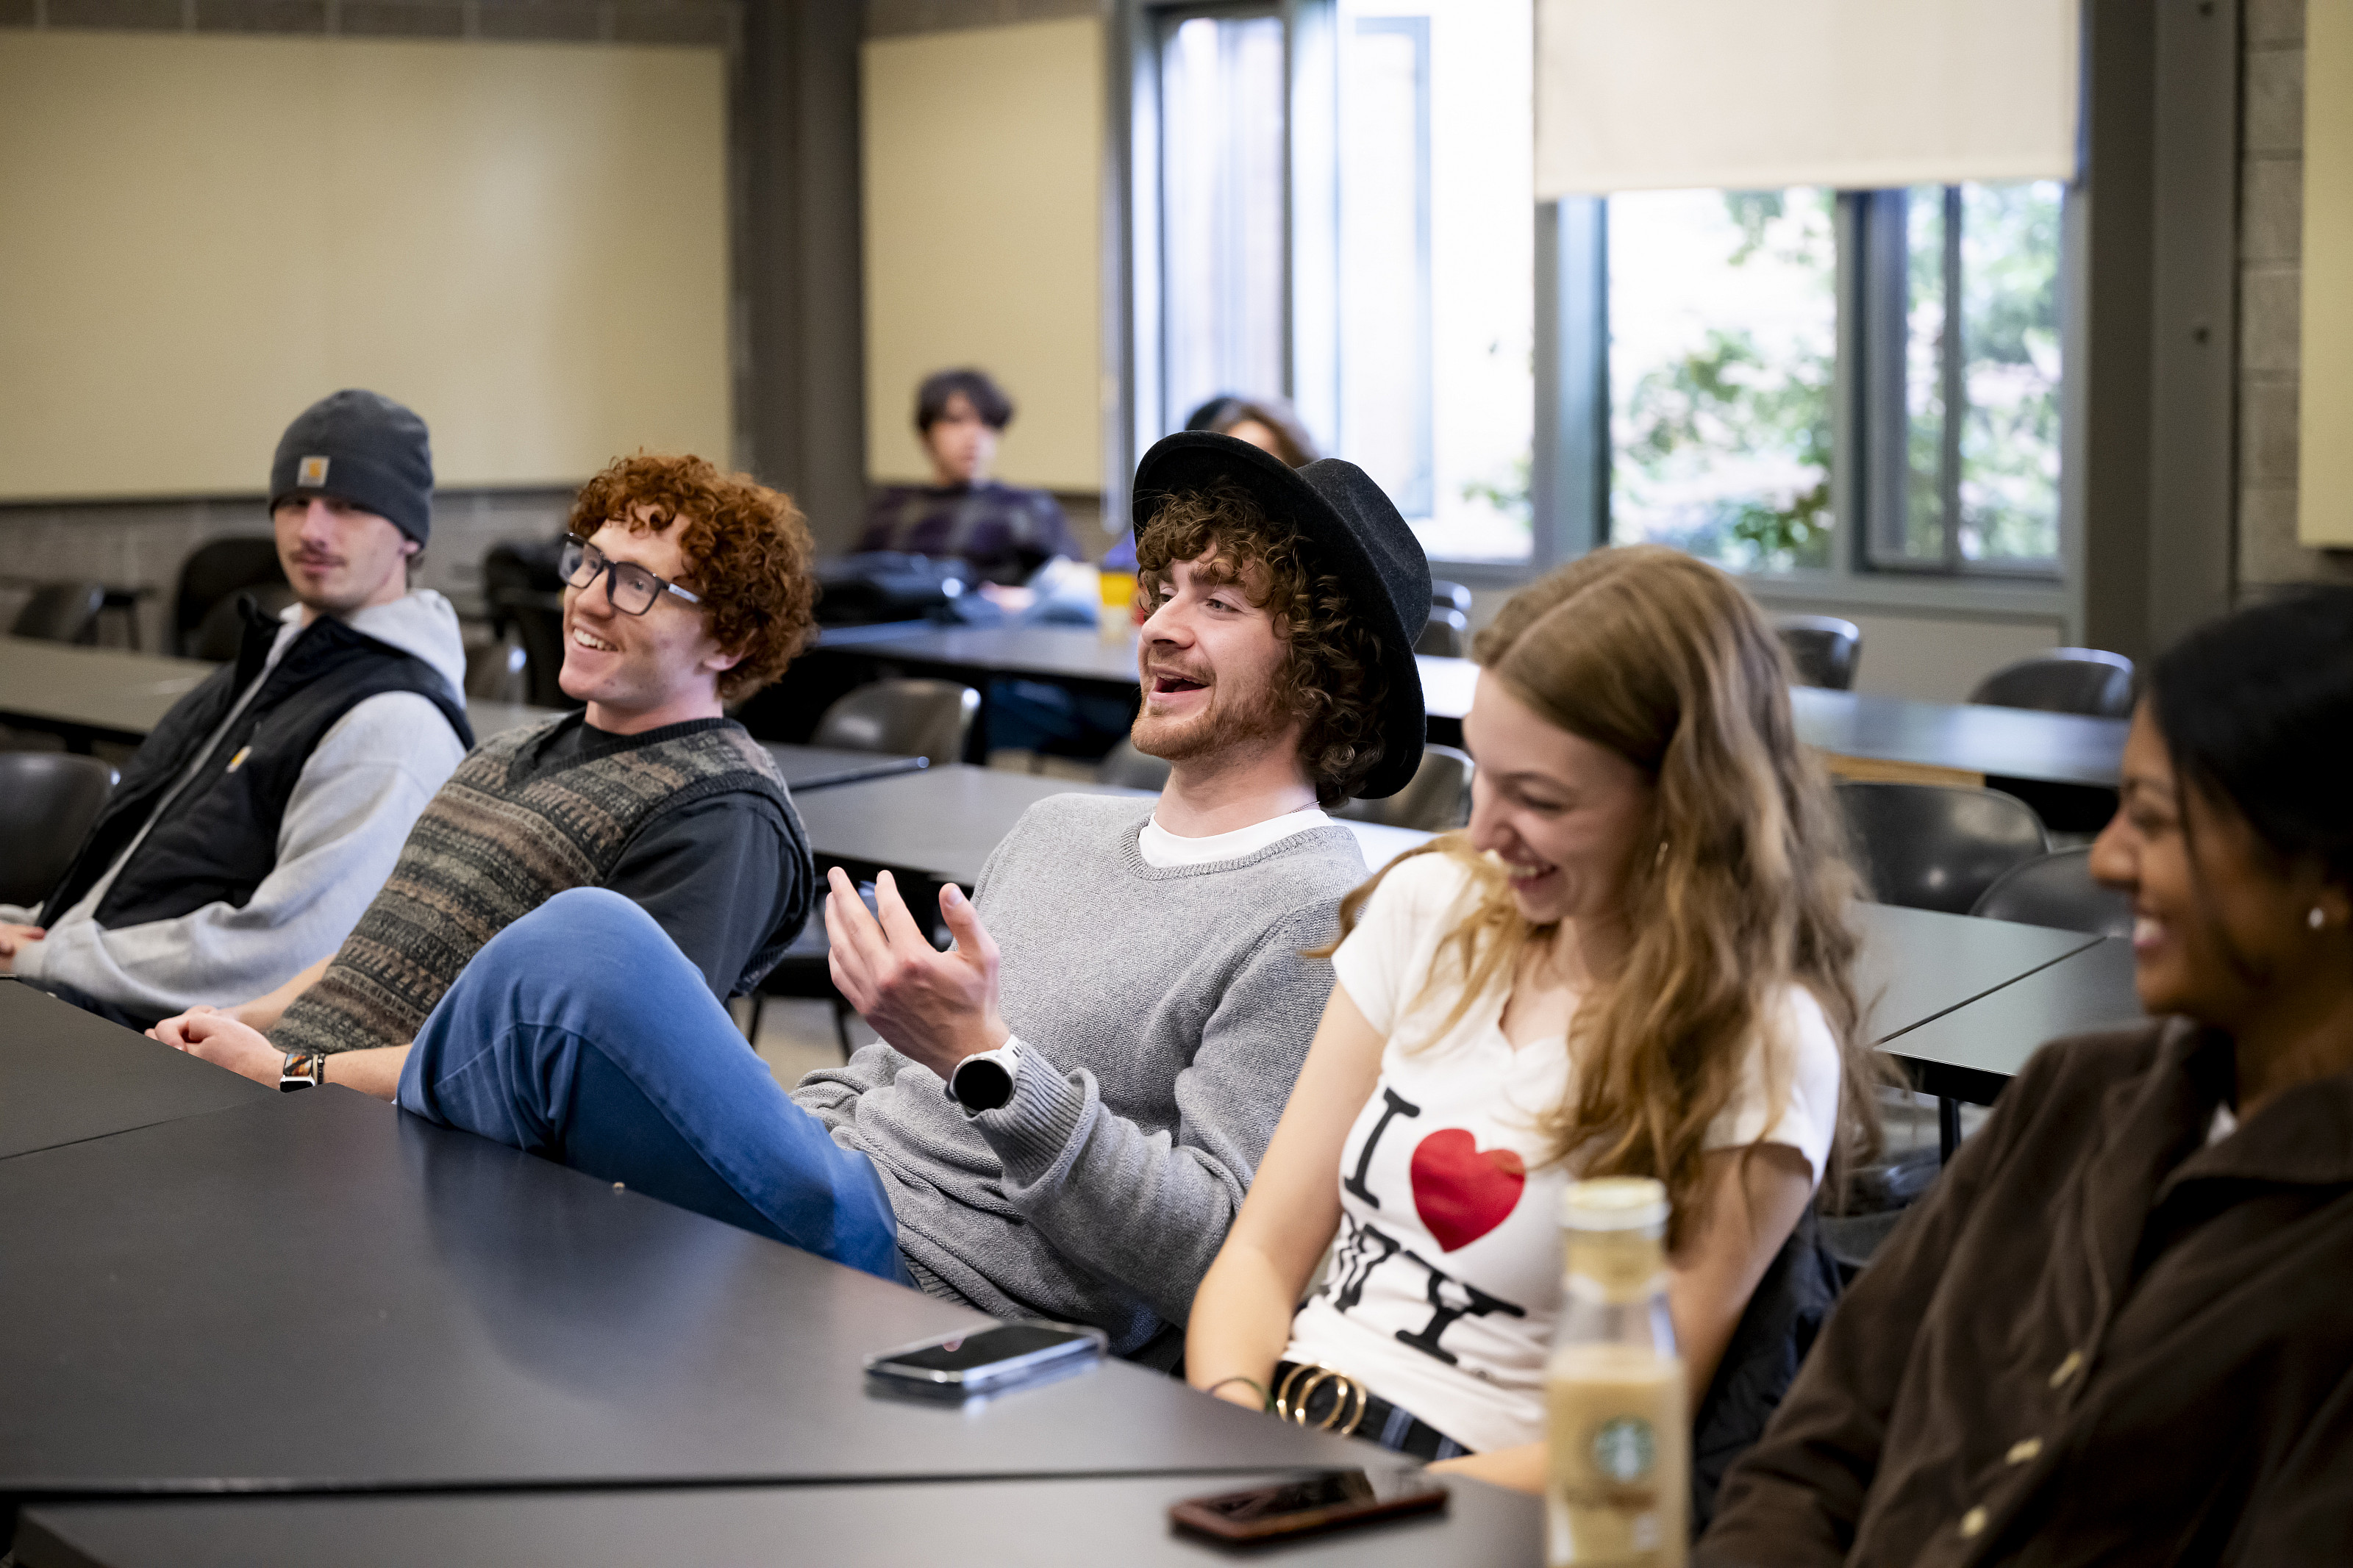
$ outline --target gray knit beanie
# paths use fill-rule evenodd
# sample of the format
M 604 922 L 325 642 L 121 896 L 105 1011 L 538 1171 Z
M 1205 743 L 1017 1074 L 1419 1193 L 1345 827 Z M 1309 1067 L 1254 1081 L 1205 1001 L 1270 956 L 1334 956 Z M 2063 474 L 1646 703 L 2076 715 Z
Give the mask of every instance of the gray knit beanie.
M 320 491 L 390 520 L 404 535 L 422 545 L 428 540 L 433 475 L 427 427 L 409 408 L 373 392 L 347 388 L 318 401 L 297 417 L 283 435 L 270 469 L 270 506 L 297 491 Z

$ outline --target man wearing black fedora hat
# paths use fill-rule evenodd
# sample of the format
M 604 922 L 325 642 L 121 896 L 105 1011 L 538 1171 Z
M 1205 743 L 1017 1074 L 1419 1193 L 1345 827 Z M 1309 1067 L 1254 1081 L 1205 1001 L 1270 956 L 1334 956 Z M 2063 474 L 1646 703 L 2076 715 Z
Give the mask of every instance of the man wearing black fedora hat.
M 1187 432 L 1147 453 L 1134 485 L 1141 577 L 1150 615 L 1140 634 L 1138 746 L 1171 761 L 1171 780 L 1156 802 L 1071 794 L 1038 804 L 991 856 L 974 900 L 942 896 L 954 949 L 934 952 L 886 877 L 871 916 L 837 868 L 826 912 L 838 984 L 882 1037 L 843 1066 L 782 1090 L 656 928 L 617 902 L 544 908 L 493 938 L 419 1035 L 399 1085 L 402 1106 L 989 1312 L 1095 1323 L 1124 1354 L 1176 1340 L 1200 1276 L 1217 1253 L 1296 1077 L 1331 982 L 1302 952 L 1331 940 L 1338 899 L 1365 874 L 1355 841 L 1321 806 L 1399 789 L 1417 767 L 1425 721 L 1409 630 L 1427 611 L 1430 578 L 1419 547 L 1388 500 L 1353 465 L 1324 460 L 1298 470 L 1232 437 Z

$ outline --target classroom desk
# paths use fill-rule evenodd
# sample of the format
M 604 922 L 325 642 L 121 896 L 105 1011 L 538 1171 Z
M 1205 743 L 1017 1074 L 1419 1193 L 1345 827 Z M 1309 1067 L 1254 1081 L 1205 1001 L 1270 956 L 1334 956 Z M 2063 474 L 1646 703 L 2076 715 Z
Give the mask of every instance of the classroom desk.
M 1799 739 L 1821 752 L 1831 772 L 1847 777 L 2000 788 L 2028 801 L 2052 828 L 2079 832 L 2097 831 L 2114 810 L 2128 721 L 1985 705 L 1922 702 L 1889 697 L 1798 686 L 1791 694 Z
M 14 979 L 0 979 L 0 1160 L 170 1121 L 278 1099 L 275 1092 L 87 1013 Z
M 331 1086 L 0 1161 L 0 1501 L 232 1491 L 375 1490 L 1212 1472 L 1355 1464 L 1360 1445 L 1278 1424 L 1119 1362 L 964 1409 L 875 1394 L 866 1386 L 863 1354 L 985 1321 L 977 1314 Z
M 637 1568 L 649 1563 L 824 1563 L 830 1568 L 901 1568 L 931 1562 L 964 1568 L 1198 1568 L 1237 1561 L 1238 1552 L 1172 1530 L 1166 1517 L 1170 1502 L 1282 1479 L 1262 1471 L 1235 1475 L 550 1493 L 246 1499 L 41 1506 L 24 1514 L 15 1552 L 23 1568 L 260 1568 L 270 1564 L 365 1568 L 390 1562 L 430 1563 L 439 1568 L 506 1568 L 524 1563 L 563 1563 L 569 1568 Z M 1542 1506 L 1538 1499 L 1454 1478 L 1446 1511 L 1390 1521 L 1247 1552 L 1293 1568 L 1528 1568 L 1543 1560 Z
M 1939 1015 L 1885 1042 L 1884 1048 L 1911 1065 L 1922 1090 L 1960 1101 L 1989 1105 L 2041 1045 L 2067 1034 L 2144 1018 L 2135 987 L 2133 950 L 2127 938 L 2102 938 L 1963 1005 Z
M 797 795 L 924 770 L 929 764 L 925 757 L 869 752 L 770 742 L 761 742 L 775 759 L 788 788 Z
M 142 741 L 171 707 L 220 667 L 205 661 L 12 637 L 0 637 L 0 722 L 14 721 L 60 731 L 72 750 L 87 753 L 95 741 L 134 746 Z M 466 710 L 478 741 L 521 725 L 554 717 L 560 710 L 484 700 L 469 700 Z
M 1127 796 L 1141 805 L 1155 797 L 1148 792 L 955 763 L 827 792 L 800 803 L 801 816 L 820 870 L 837 862 L 863 875 L 884 868 L 913 877 L 936 879 L 972 888 L 988 856 L 1029 806 L 1049 796 L 1072 793 Z M 1368 867 L 1375 868 L 1430 836 L 1413 830 L 1340 820 L 1356 837 Z
M 2014 922 L 1860 901 L 1852 907 L 1852 919 L 1862 942 L 1854 976 L 1857 994 L 1864 1008 L 1864 1037 L 1900 1057 L 1905 1054 L 1896 1043 L 1905 1034 L 2099 942 L 2096 936 Z

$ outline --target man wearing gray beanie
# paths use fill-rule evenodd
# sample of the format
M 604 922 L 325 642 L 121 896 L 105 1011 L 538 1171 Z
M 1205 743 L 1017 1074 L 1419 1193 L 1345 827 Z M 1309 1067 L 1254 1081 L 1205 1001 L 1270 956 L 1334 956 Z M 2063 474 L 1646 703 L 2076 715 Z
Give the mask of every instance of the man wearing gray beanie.
M 439 594 L 408 589 L 408 565 L 429 536 L 432 469 L 427 426 L 412 410 L 370 391 L 343 390 L 311 405 L 286 429 L 269 469 L 270 512 L 279 555 L 297 603 L 271 621 L 247 602 L 240 655 L 177 703 L 143 742 L 65 876 L 37 910 L 0 905 L 0 971 L 138 1028 L 195 1005 L 224 1004 L 271 990 L 340 946 L 385 879 L 415 819 L 471 744 L 463 693 L 464 653 L 455 612 Z

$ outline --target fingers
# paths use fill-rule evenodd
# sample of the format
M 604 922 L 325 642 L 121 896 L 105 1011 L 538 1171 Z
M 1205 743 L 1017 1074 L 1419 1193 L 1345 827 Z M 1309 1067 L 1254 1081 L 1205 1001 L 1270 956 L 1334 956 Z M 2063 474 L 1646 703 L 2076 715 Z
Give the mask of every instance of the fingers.
M 905 952 L 917 946 L 926 954 L 935 951 L 913 919 L 890 871 L 886 869 L 879 874 L 876 882 L 876 908 L 881 919 L 881 928 L 893 949 Z
M 187 1026 L 197 1016 L 214 1012 L 215 1008 L 200 1005 L 181 1015 L 161 1020 L 148 1034 L 153 1037 L 176 1049 L 186 1050 L 190 1042 Z
M 955 941 L 957 952 L 969 961 L 994 969 L 998 960 L 997 949 L 973 906 L 955 883 L 943 885 L 939 897 L 940 912 Z
M 885 949 L 881 933 L 845 873 L 836 867 L 828 873 L 829 891 L 823 907 L 829 950 L 828 967 L 837 986 L 854 1007 L 862 1012 L 871 998 L 875 955 Z

